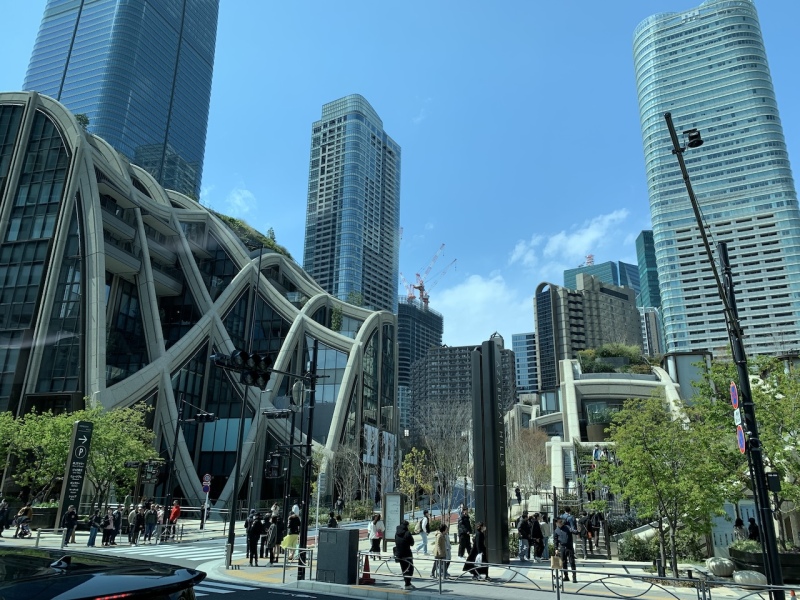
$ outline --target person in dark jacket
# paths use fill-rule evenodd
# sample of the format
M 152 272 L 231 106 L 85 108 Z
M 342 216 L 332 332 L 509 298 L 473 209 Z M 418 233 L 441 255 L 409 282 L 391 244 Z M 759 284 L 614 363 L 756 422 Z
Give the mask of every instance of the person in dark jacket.
M 486 542 L 486 527 L 483 522 L 476 523 L 474 541 L 473 547 L 468 556 L 462 569 L 463 571 L 472 573 L 473 579 L 480 580 L 480 575 L 483 575 L 485 581 L 491 581 L 488 570 L 488 566 L 486 566 L 489 561 Z M 480 554 L 480 562 L 477 561 Z
M 414 570 L 413 556 L 412 549 L 414 542 L 413 536 L 409 530 L 409 524 L 407 520 L 403 520 L 396 528 L 395 541 L 395 557 L 399 560 L 404 577 L 405 589 L 407 590 L 414 589 L 411 580 Z
M 278 544 L 278 532 L 280 528 L 279 522 L 280 518 L 276 515 L 271 517 L 269 527 L 266 536 L 266 545 L 268 549 L 269 559 L 270 565 L 278 562 L 278 554 L 277 550 Z
M 89 520 L 90 531 L 88 540 L 87 545 L 89 547 L 95 547 L 97 535 L 98 531 L 102 529 L 102 523 L 103 519 L 100 515 L 99 509 L 96 509 L 92 515 Z
M 67 511 L 62 518 L 62 525 L 65 530 L 63 541 L 64 540 L 63 546 L 67 546 L 71 538 L 73 532 L 76 528 L 78 523 L 78 516 L 74 506 L 69 506 Z
M 560 516 L 556 521 L 556 526 L 553 534 L 554 550 L 560 556 L 562 564 L 563 581 L 570 581 L 568 572 L 568 568 L 571 568 L 573 576 L 572 582 L 576 582 L 576 571 L 575 552 L 573 536 L 573 528 Z
M 260 513 L 256 513 L 255 517 L 247 531 L 247 542 L 250 566 L 258 566 L 258 544 L 260 537 L 264 531 L 264 529 Z
M 338 522 L 333 511 L 332 511 L 330 512 L 329 513 L 329 519 L 327 525 L 328 528 L 338 528 L 339 523 Z
M 529 556 L 530 552 L 531 527 L 527 511 L 523 511 L 523 512 L 517 523 L 517 528 L 519 539 L 519 548 L 518 557 L 520 561 L 524 561 Z
M 747 520 L 749 521 L 748 532 L 748 539 L 755 541 L 760 541 L 760 534 L 758 525 L 756 523 L 755 518 L 751 517 Z
M 463 558 L 465 554 L 469 554 L 472 549 L 470 538 L 472 531 L 472 527 L 468 509 L 464 508 L 460 517 L 459 518 L 457 527 L 458 527 L 459 542 L 458 557 Z

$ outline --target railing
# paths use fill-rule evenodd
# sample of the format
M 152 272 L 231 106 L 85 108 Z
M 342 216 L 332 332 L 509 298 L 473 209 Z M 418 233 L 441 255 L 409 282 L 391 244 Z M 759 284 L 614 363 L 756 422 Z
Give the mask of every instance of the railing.
M 552 569 L 549 564 L 482 564 L 468 570 L 462 570 L 465 563 L 414 556 L 412 582 L 415 588 L 441 594 L 469 594 L 475 597 L 486 596 L 480 592 L 465 592 L 463 586 L 496 587 L 509 586 L 517 596 L 521 590 L 553 592 L 559 600 L 562 593 L 591 596 L 629 599 L 651 597 L 679 600 L 714 600 L 714 594 L 729 599 L 771 600 L 772 592 L 783 592 L 787 600 L 793 596 L 791 586 L 773 586 L 753 584 L 738 584 L 727 580 L 696 578 L 679 578 L 647 574 L 613 573 L 580 569 L 572 572 Z M 391 555 L 359 551 L 358 585 L 368 585 L 379 581 L 383 583 L 395 581 L 402 586 L 403 581 L 402 564 Z M 481 578 L 479 583 L 473 579 L 473 571 L 479 574 L 492 579 Z M 444 565 L 449 562 L 450 577 L 446 577 Z M 454 566 L 461 570 L 457 573 L 451 572 Z M 434 564 L 438 568 L 433 576 Z

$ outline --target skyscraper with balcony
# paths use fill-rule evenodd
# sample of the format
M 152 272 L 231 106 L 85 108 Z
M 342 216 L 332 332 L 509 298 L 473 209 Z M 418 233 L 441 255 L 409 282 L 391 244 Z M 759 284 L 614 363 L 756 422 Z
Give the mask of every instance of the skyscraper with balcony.
M 60 101 L 74 113 L 86 115 L 90 132 L 103 138 L 134 163 L 146 169 L 163 186 L 199 199 L 209 109 L 217 26 L 219 0 L 86 0 L 70 2 L 48 0 L 24 83 L 24 89 L 39 92 Z
M 597 277 L 601 282 L 626 287 L 633 289 L 637 295 L 640 290 L 640 279 L 638 266 L 620 261 L 608 261 L 601 263 L 593 263 L 570 269 L 564 270 L 564 287 L 571 289 L 576 289 L 576 276 L 581 273 Z
M 800 343 L 800 212 L 756 9 L 752 0 L 710 0 L 684 13 L 661 13 L 644 20 L 634 31 L 633 52 L 663 320 L 667 352 L 703 350 L 728 352 L 728 340 L 720 301 L 698 229 L 664 119 L 664 112 L 671 112 L 677 132 L 698 128 L 706 144 L 686 151 L 686 164 L 710 237 L 728 244 L 746 350 L 755 353 L 786 352 Z
M 397 312 L 397 289 L 399 274 L 399 228 L 401 148 L 384 132 L 382 120 L 363 96 L 354 94 L 323 105 L 321 119 L 313 123 L 312 128 L 304 256 L 304 268 L 323 289 L 339 299 L 352 302 L 359 301 L 367 307 Z

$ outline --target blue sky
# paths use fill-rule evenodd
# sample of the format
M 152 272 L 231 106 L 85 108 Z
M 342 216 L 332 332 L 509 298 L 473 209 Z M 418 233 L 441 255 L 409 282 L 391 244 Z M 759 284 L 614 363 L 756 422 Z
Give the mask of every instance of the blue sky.
M 580 265 L 588 253 L 598 262 L 615 259 L 635 263 L 634 239 L 650 222 L 631 50 L 633 30 L 641 20 L 654 13 L 683 11 L 698 6 L 697 0 L 585 0 L 480 2 L 472 0 L 284 2 L 257 0 L 222 0 L 201 201 L 214 209 L 242 218 L 263 232 L 272 226 L 279 241 L 302 263 L 311 122 L 320 118 L 322 104 L 354 92 L 364 95 L 381 117 L 388 134 L 402 146 L 401 223 L 403 230 L 399 268 L 409 280 L 426 267 L 444 242 L 445 248 L 431 272 L 431 277 L 458 259 L 431 291 L 431 307 L 444 314 L 446 345 L 477 344 L 498 330 L 510 348 L 512 334 L 533 330 L 532 297 L 538 282 L 563 283 L 563 270 Z M 800 161 L 800 86 L 797 79 L 799 3 L 795 0 L 756 0 L 791 160 Z M 45 4 L 43 0 L 0 0 L 5 32 L 0 39 L 0 91 L 20 89 Z

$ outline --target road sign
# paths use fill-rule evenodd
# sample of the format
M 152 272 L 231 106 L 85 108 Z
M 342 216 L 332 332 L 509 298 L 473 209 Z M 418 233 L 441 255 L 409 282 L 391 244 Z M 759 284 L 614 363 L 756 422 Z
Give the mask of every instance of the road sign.
M 71 505 L 78 506 L 85 477 L 88 455 L 90 449 L 93 426 L 93 422 L 83 421 L 76 421 L 73 426 L 72 436 L 68 461 L 65 467 L 65 471 L 56 523 L 60 523 L 61 513 Z
M 742 427 L 740 424 L 737 428 L 737 441 L 739 449 L 741 453 L 745 453 L 746 449 L 746 445 L 744 432 Z
M 319 473 L 319 477 L 318 486 L 319 490 L 326 490 L 327 486 L 327 476 L 325 472 L 321 472 Z
M 210 486 L 208 485 L 203 485 L 202 490 L 202 492 L 207 494 L 208 493 L 210 492 Z
M 734 421 L 737 426 L 741 425 L 742 421 L 741 414 L 741 409 L 738 409 L 734 410 Z
M 738 409 L 739 405 L 739 396 L 737 387 L 735 382 L 731 381 L 730 388 L 730 392 L 731 402 L 734 409 Z
M 125 461 L 124 466 L 126 468 L 137 468 L 141 465 L 139 461 Z
M 203 483 L 206 484 L 211 482 L 212 478 L 213 477 L 209 474 L 205 474 L 203 477 Z

